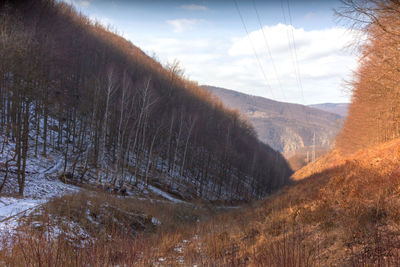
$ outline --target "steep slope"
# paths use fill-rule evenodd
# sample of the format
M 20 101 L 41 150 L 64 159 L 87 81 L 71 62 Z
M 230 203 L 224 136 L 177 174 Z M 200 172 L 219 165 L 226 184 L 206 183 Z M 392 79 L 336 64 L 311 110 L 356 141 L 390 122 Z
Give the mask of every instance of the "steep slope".
M 45 253 L 39 250 L 38 255 L 57 255 L 58 249 L 66 247 L 68 258 L 76 258 L 78 262 L 88 262 L 104 265 L 103 261 L 116 265 L 140 266 L 159 265 L 175 266 L 179 265 L 216 266 L 398 266 L 400 259 L 400 193 L 400 138 L 391 142 L 382 144 L 350 155 L 344 156 L 335 151 L 303 168 L 293 176 L 298 181 L 259 202 L 215 213 L 211 216 L 200 207 L 179 205 L 173 208 L 163 204 L 162 210 L 155 214 L 153 209 L 161 209 L 156 205 L 151 205 L 152 209 L 146 211 L 162 221 L 155 235 L 143 236 L 130 243 L 113 233 L 113 246 L 105 246 L 101 253 L 106 253 L 104 257 L 89 257 L 91 253 L 97 255 L 91 243 L 82 243 L 85 237 L 73 239 L 81 246 L 75 247 L 66 242 L 68 235 L 42 241 L 41 244 L 49 248 Z M 104 218 L 97 215 L 101 209 L 105 210 L 104 203 L 112 203 L 111 207 L 118 205 L 115 200 L 77 194 L 67 198 L 73 210 L 73 220 L 80 221 L 88 231 L 96 229 L 92 224 Z M 34 241 L 23 237 L 32 235 L 28 228 L 28 233 L 18 238 L 18 246 L 11 251 L 13 260 L 21 265 L 26 257 L 26 252 L 33 253 Z M 130 202 L 125 205 L 116 213 L 118 221 L 127 216 L 132 216 L 140 206 L 136 201 Z M 67 215 L 65 198 L 49 204 L 53 212 L 49 215 Z M 41 225 L 48 225 L 48 216 L 30 219 Z M 101 237 L 98 242 L 102 246 L 111 242 Z M 180 219 L 171 220 L 168 216 L 175 216 Z M 86 220 L 87 213 L 91 216 L 91 220 Z M 145 222 L 145 218 L 134 218 Z M 34 258 L 36 263 L 42 258 Z M 0 259 L 7 259 L 1 254 Z M 131 253 L 121 253 L 125 250 Z
M 332 113 L 339 115 L 345 118 L 346 117 L 347 117 L 349 105 L 348 103 L 321 103 L 323 104 L 319 104 L 307 105 L 310 107 Z
M 393 70 L 388 73 L 390 79 L 382 81 L 362 80 L 369 86 L 355 92 L 362 91 L 363 97 L 352 104 L 347 126 L 341 138 L 347 141 L 339 144 L 338 148 L 293 174 L 293 183 L 261 201 L 240 207 L 231 208 L 221 214 L 212 213 L 208 204 L 204 210 L 193 204 L 180 203 L 172 205 L 159 201 L 155 206 L 153 200 L 145 203 L 99 194 L 79 194 L 56 199 L 28 218 L 22 228 L 23 233 L 10 239 L 1 238 L 0 262 L 8 266 L 52 265 L 63 264 L 77 266 L 178 266 L 182 265 L 199 266 L 400 266 L 400 144 L 395 125 L 399 122 L 395 108 L 397 99 L 393 93 L 398 87 L 398 83 L 385 84 L 391 91 L 382 90 L 381 82 L 395 81 L 397 70 Z M 374 12 L 374 8 L 397 16 L 372 16 L 380 23 L 388 18 L 398 23 L 400 6 L 396 1 L 367 1 L 368 9 L 360 9 L 365 1 L 351 1 L 342 2 L 356 4 L 354 12 Z M 68 132 L 54 111 L 50 117 L 52 130 L 49 145 L 56 151 L 57 143 Z M 14 106 L 16 95 L 25 93 L 15 89 L 11 95 L 14 99 L 10 101 L 2 95 L 5 105 L 15 117 L 29 113 L 31 105 Z M 397 62 L 391 62 L 393 54 L 389 53 L 382 63 L 379 58 L 372 54 L 373 62 L 396 67 Z M 36 135 L 34 126 L 31 136 L 23 131 L 14 138 L 17 142 L 24 139 L 35 140 Z M 8 130 L 10 132 L 29 127 L 29 119 L 23 124 Z M 381 125 L 374 135 L 363 131 Z M 14 119 L 3 112 L 3 123 Z M 28 149 L 25 141 L 14 150 Z M 223 170 L 227 169 L 232 162 L 226 159 Z M 396 27 L 387 27 L 383 31 L 395 31 Z M 375 74 L 382 75 L 379 64 Z M 17 243 L 9 250 L 10 240 Z M 65 152 L 64 145 L 62 141 L 59 150 Z M 372 105 L 374 100 L 379 100 L 378 107 Z M 397 48 L 399 43 L 395 43 L 388 48 Z M 27 80 L 17 84 L 23 88 Z M 346 9 L 346 15 L 352 14 L 350 9 Z M 364 102 L 372 95 L 372 102 Z M 232 151 L 224 151 L 225 158 Z M 356 115 L 369 120 L 358 120 Z M 220 130 L 226 134 L 222 123 Z M 9 93 L 2 87 L 2 94 Z M 343 154 L 346 145 L 350 148 Z M 220 158 L 212 156 L 210 161 Z M 230 141 L 227 133 L 226 144 Z M 32 145 L 30 153 L 35 153 Z M 65 159 L 70 154 L 67 149 Z M 42 143 L 38 150 L 44 149 Z M 5 82 L 9 87 L 14 84 Z M 31 119 L 36 122 L 34 114 Z
M 400 21 L 399 17 L 400 9 L 400 3 L 397 1 L 374 1 L 371 3 L 356 3 L 361 5 L 358 9 L 350 3 L 348 8 L 354 16 L 356 16 L 367 10 L 367 17 L 375 19 L 364 22 L 359 29 L 363 34 L 366 41 L 359 47 L 360 55 L 360 62 L 359 66 L 350 82 L 353 89 L 352 103 L 349 109 L 349 115 L 337 140 L 338 148 L 345 152 L 349 153 L 400 137 L 400 97 L 399 93 L 400 75 L 400 49 L 398 49 L 400 42 L 400 33 L 398 30 L 400 26 Z M 359 18 L 353 17 L 353 22 Z
M 232 266 L 398 266 L 400 258 L 400 222 L 399 218 L 400 194 L 400 139 L 378 145 L 351 155 L 343 156 L 338 151 L 334 151 L 292 175 L 298 181 L 250 207 L 248 206 L 222 214 L 189 230 L 184 239 L 190 240 L 190 245 L 184 247 L 183 255 L 189 255 L 184 259 L 195 264 L 201 262 L 205 265 L 210 264 Z M 160 252 L 160 256 L 169 255 L 165 252 Z M 172 240 L 171 235 L 165 240 Z
M 226 89 L 209 86 L 202 86 L 221 100 L 226 106 L 236 109 L 253 124 L 259 138 L 263 142 L 269 145 L 276 150 L 283 152 L 295 151 L 302 148 L 311 146 L 314 132 L 316 137 L 316 146 L 326 148 L 332 146 L 334 138 L 339 131 L 342 121 L 342 117 L 338 115 L 296 104 L 292 104 L 275 101 L 268 99 L 249 95 Z
M 75 11 L 70 5 L 52 0 L 3 1 L 0 5 L 0 76 L 2 80 L 0 87 L 0 132 L 14 143 L 14 157 L 10 164 L 16 167 L 19 194 L 23 195 L 26 176 L 26 161 L 32 151 L 47 156 L 50 150 L 57 150 L 65 156 L 62 165 L 62 180 L 67 177 L 89 182 L 106 183 L 121 187 L 125 184 L 136 186 L 140 183 L 156 185 L 182 197 L 214 200 L 244 199 L 261 197 L 286 184 L 291 171 L 284 159 L 275 151 L 257 140 L 253 128 L 234 111 L 227 109 L 194 83 L 183 78 L 172 68 L 167 69 L 125 39 Z

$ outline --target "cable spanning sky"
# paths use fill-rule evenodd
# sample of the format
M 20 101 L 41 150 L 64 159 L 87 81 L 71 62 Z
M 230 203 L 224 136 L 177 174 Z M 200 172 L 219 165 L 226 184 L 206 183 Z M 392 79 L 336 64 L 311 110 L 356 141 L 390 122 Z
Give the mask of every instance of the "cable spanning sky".
M 335 22 L 333 9 L 340 7 L 340 2 L 333 0 L 320 1 L 316 0 L 278 0 L 274 1 L 262 0 L 194 0 L 190 1 L 176 0 L 63 0 L 72 4 L 84 14 L 104 24 L 109 25 L 148 54 L 156 57 L 162 64 L 178 60 L 185 71 L 186 76 L 200 84 L 216 86 L 286 102 L 305 104 L 332 102 L 349 102 L 350 96 L 344 88 L 344 81 L 351 79 L 352 72 L 357 66 L 357 57 L 348 46 L 353 41 L 355 34 Z

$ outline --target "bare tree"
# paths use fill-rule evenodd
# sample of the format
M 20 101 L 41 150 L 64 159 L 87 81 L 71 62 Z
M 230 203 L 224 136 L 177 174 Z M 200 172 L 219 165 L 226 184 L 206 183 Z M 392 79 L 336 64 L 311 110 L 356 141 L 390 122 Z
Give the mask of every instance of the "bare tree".
M 197 117 L 193 117 L 195 118 L 190 117 L 188 123 L 188 131 L 186 139 L 185 145 L 182 162 L 180 174 L 181 177 L 183 178 L 185 163 L 187 152 L 189 141 L 190 138 L 197 119 Z
M 98 177 L 97 178 L 98 182 L 101 182 L 101 175 L 103 174 L 99 174 L 100 171 L 102 173 L 105 162 L 105 145 L 106 141 L 107 127 L 109 112 L 110 100 L 112 96 L 115 92 L 117 88 L 116 84 L 115 73 L 115 69 L 113 65 L 110 65 L 107 70 L 106 77 L 107 78 L 106 83 L 107 81 L 105 88 L 106 93 L 105 104 L 105 108 L 103 120 L 101 130 L 100 146 L 99 153 L 99 158 Z M 102 86 L 99 83 L 98 86 Z

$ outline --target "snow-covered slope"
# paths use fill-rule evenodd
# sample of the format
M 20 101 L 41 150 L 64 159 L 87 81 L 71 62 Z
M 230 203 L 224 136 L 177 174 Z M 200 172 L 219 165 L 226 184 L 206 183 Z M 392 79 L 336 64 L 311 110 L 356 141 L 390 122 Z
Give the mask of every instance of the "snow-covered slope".
M 0 195 L 0 231 L 11 231 L 17 227 L 19 218 L 28 214 L 36 208 L 50 199 L 55 197 L 59 197 L 65 194 L 80 191 L 79 187 L 72 185 L 63 183 L 58 179 L 58 175 L 61 168 L 62 158 L 61 154 L 53 150 L 47 157 L 37 156 L 30 154 L 27 160 L 27 174 L 25 184 L 24 197 L 16 197 L 17 182 L 13 173 L 12 165 L 9 170 L 10 174 Z M 0 162 L 4 162 L 12 157 L 14 153 L 14 149 L 15 144 L 7 140 L 0 154 Z M 4 137 L 0 135 L 0 143 L 5 142 Z M 0 182 L 4 179 L 4 176 L 0 176 L 2 178 Z M 3 168 L 2 172 L 6 171 Z

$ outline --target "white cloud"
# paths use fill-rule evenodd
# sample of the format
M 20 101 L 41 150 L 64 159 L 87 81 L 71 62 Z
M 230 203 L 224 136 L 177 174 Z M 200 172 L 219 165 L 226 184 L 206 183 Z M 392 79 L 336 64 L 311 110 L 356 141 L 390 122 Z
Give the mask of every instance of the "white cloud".
M 250 37 L 259 57 L 268 80 L 268 85 L 255 57 L 247 36 L 237 37 L 230 40 L 216 37 L 204 38 L 188 38 L 184 35 L 179 38 L 154 38 L 136 43 L 146 51 L 154 51 L 163 63 L 177 58 L 190 78 L 204 84 L 214 85 L 282 101 L 294 102 L 308 104 L 322 102 L 336 102 L 349 101 L 349 95 L 343 94 L 343 79 L 349 79 L 352 72 L 357 66 L 357 57 L 344 47 L 350 43 L 355 33 L 350 32 L 343 28 L 335 27 L 323 30 L 308 31 L 301 28 L 293 28 L 287 25 L 280 24 L 273 26 L 264 26 L 264 32 L 268 41 L 277 71 L 281 87 L 279 83 L 269 57 L 261 29 L 250 33 Z M 287 30 L 293 30 L 297 51 L 297 58 L 303 87 L 304 103 L 301 91 L 298 86 L 293 64 L 292 55 L 288 45 Z
M 337 27 L 321 30 L 306 31 L 302 28 L 297 29 L 290 25 L 279 24 L 274 26 L 265 26 L 263 30 L 269 45 L 272 53 L 276 56 L 288 56 L 285 54 L 290 53 L 288 42 L 288 37 L 293 31 L 293 35 L 299 56 L 303 59 L 318 57 L 329 54 L 342 52 L 341 50 L 352 41 L 354 34 L 346 29 L 345 28 Z M 246 36 L 233 40 L 233 45 L 229 52 L 232 56 L 243 55 L 248 55 L 253 54 L 253 51 L 247 35 Z M 261 28 L 260 30 L 251 32 L 249 36 L 257 51 L 265 53 L 267 49 Z
M 272 57 L 275 63 L 278 75 L 277 77 L 269 56 L 267 46 L 261 29 L 250 33 L 249 36 L 234 39 L 231 47 L 229 50 L 229 55 L 237 58 L 247 58 L 253 61 L 247 66 L 258 76 L 262 77 L 262 72 L 255 58 L 253 46 L 261 60 L 264 71 L 267 75 L 270 85 L 276 92 L 280 91 L 279 79 L 284 90 L 288 91 L 287 95 L 288 101 L 296 101 L 300 103 L 301 91 L 296 80 L 294 62 L 296 62 L 296 57 L 305 96 L 305 102 L 318 98 L 318 95 L 326 96 L 327 92 L 320 94 L 321 90 L 325 90 L 331 92 L 332 98 L 335 97 L 332 101 L 338 101 L 339 98 L 344 98 L 340 93 L 342 81 L 350 75 L 352 70 L 356 68 L 357 64 L 357 57 L 344 48 L 354 40 L 356 33 L 340 27 L 335 27 L 327 29 L 307 31 L 302 28 L 295 28 L 290 25 L 279 24 L 274 26 L 265 26 L 263 30 L 271 51 Z M 297 54 L 289 45 L 288 39 L 292 41 L 291 33 L 294 37 Z
M 202 21 L 201 20 L 195 19 L 177 19 L 175 20 L 167 20 L 166 22 L 174 28 L 174 32 L 177 33 L 182 33 L 185 31 L 193 29 L 195 25 Z
M 190 5 L 181 5 L 180 8 L 193 11 L 205 11 L 209 9 L 206 6 L 193 4 L 188 4 Z

